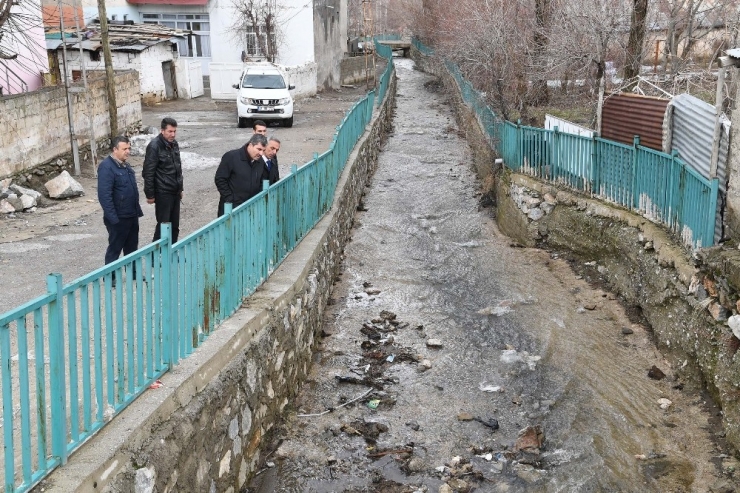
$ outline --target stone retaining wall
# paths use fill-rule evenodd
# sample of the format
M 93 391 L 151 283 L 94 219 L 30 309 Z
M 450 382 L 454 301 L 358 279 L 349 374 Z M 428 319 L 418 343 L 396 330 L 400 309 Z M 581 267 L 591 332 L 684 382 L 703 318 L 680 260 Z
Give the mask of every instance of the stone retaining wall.
M 332 208 L 327 214 L 261 287 L 245 301 L 241 309 L 214 331 L 200 348 L 163 377 L 164 387 L 146 392 L 70 459 L 67 465 L 54 472 L 44 484 L 45 492 L 95 491 L 110 492 L 160 492 L 179 491 L 235 493 L 241 491 L 263 458 L 261 446 L 265 438 L 279 421 L 285 408 L 290 405 L 309 369 L 323 314 L 342 256 L 344 246 L 349 239 L 356 209 L 368 181 L 375 168 L 382 141 L 390 129 L 396 82 L 394 73 L 386 100 L 352 154 L 340 179 Z
M 740 252 L 735 248 L 717 247 L 703 250 L 694 255 L 684 249 L 668 231 L 640 216 L 566 189 L 494 165 L 495 154 L 487 143 L 476 116 L 463 102 L 454 80 L 434 57 L 426 57 L 412 47 L 412 56 L 420 69 L 439 76 L 451 98 L 460 129 L 465 131 L 473 155 L 472 160 L 495 207 L 496 218 L 501 231 L 523 245 L 553 250 L 568 257 L 586 278 L 605 284 L 652 327 L 656 343 L 673 367 L 674 373 L 687 389 L 707 389 L 723 411 L 722 418 L 728 440 L 736 449 L 740 448 L 740 358 L 737 354 L 740 342 L 727 325 L 727 317 L 740 312 Z
M 30 92 L 0 98 L 0 128 L 5 129 L 0 134 L 0 179 L 9 176 L 18 177 L 14 182 L 24 184 L 29 183 L 35 170 L 42 170 L 46 181 L 65 169 L 71 171 L 73 167 L 71 152 L 65 90 L 64 86 L 52 86 Z M 88 135 L 90 126 L 88 112 L 92 112 L 99 147 L 105 148 L 110 130 L 105 78 L 98 74 L 89 74 L 88 89 L 90 93 L 90 106 L 86 104 L 84 93 L 72 93 L 74 127 L 77 135 Z M 118 109 L 118 126 L 121 133 L 138 128 L 141 124 L 141 110 L 138 72 L 133 71 L 116 71 L 116 94 Z M 85 161 L 86 148 L 89 155 L 89 145 L 81 146 L 80 157 Z M 80 138 L 80 142 L 88 142 L 88 138 Z M 73 87 L 81 87 L 82 83 L 75 83 Z

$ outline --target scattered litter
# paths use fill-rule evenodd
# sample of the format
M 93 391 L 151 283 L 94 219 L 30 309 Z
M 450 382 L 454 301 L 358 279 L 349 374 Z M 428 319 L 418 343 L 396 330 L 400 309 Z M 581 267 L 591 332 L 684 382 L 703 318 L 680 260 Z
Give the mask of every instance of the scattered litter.
M 275 467 L 275 463 L 270 461 L 271 462 L 267 462 L 266 465 L 269 468 L 273 468 Z
M 512 309 L 516 304 L 516 302 L 512 300 L 504 300 L 499 302 L 496 306 L 490 306 L 482 309 L 477 312 L 480 315 L 488 316 L 490 315 L 501 316 L 512 311 Z
M 669 408 L 672 404 L 672 400 L 671 402 L 670 400 L 665 398 L 660 398 L 662 399 L 658 399 L 658 403 L 661 409 L 665 410 Z
M 485 419 L 479 417 L 475 417 L 474 420 L 493 430 L 498 430 L 499 428 L 499 424 L 497 420 L 493 418 Z
M 507 349 L 502 351 L 500 359 L 503 363 L 511 364 L 519 362 L 525 362 L 528 366 L 530 370 L 534 370 L 536 367 L 536 363 L 542 358 L 539 356 L 531 356 L 528 352 L 524 351 L 520 353 L 513 349 Z
M 164 386 L 164 384 L 160 381 L 162 380 L 156 380 L 156 381 L 152 383 L 149 387 L 151 389 L 158 389 Z
M 380 402 L 380 400 L 378 399 L 373 399 L 367 402 L 367 407 L 374 410 L 379 406 Z
M 395 357 L 395 356 L 393 353 L 386 358 L 386 361 L 392 363 L 394 361 Z
M 435 472 L 436 471 L 440 473 L 444 473 L 446 468 L 446 466 L 439 466 L 435 468 Z
M 503 390 L 501 386 L 486 385 L 486 382 L 482 382 L 480 383 L 479 384 L 479 390 L 483 392 L 491 392 L 489 393 L 503 392 Z
M 426 342 L 427 347 L 434 348 L 440 348 L 444 345 L 440 339 L 428 339 Z

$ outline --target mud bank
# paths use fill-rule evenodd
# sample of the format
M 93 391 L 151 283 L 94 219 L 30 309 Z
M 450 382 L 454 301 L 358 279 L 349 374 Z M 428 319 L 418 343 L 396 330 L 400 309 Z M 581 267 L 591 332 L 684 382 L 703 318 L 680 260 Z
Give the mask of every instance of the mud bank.
M 495 153 L 487 143 L 475 114 L 463 104 L 458 87 L 437 59 L 422 55 L 412 48 L 412 56 L 420 69 L 438 76 L 450 96 L 459 126 L 471 144 L 472 162 L 495 208 L 496 218 L 501 231 L 525 246 L 535 246 L 565 255 L 586 278 L 605 286 L 620 297 L 636 316 L 650 325 L 655 343 L 675 370 L 675 376 L 693 390 L 706 389 L 720 408 L 727 441 L 737 452 L 740 448 L 740 356 L 736 356 L 740 341 L 728 326 L 727 319 L 740 311 L 740 252 L 734 247 L 718 247 L 701 250 L 691 255 L 664 229 L 642 217 L 605 203 L 502 168 L 494 164 Z M 529 213 L 532 205 L 547 202 L 553 206 L 534 221 Z

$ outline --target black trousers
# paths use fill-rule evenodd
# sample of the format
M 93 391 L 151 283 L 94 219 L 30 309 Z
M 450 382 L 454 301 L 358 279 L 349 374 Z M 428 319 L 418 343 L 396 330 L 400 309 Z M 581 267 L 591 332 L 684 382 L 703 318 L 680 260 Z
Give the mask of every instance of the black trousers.
M 155 229 L 153 241 L 158 241 L 161 237 L 161 223 L 171 223 L 172 243 L 174 243 L 178 240 L 179 234 L 180 202 L 180 194 L 155 194 L 155 214 L 157 222 Z
M 136 216 L 131 218 L 119 218 L 119 222 L 114 225 L 104 218 L 104 223 L 108 232 L 108 247 L 105 254 L 105 263 L 108 264 L 118 259 L 122 251 L 124 256 L 137 250 L 138 246 L 139 220 Z

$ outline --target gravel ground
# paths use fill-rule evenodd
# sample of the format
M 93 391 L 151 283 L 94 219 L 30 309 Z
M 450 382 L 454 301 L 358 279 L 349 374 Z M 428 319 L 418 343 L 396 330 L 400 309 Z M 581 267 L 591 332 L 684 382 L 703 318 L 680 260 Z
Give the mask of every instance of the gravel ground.
M 45 293 L 47 273 L 62 273 L 65 284 L 102 266 L 108 237 L 102 219 L 102 212 L 97 200 L 96 181 L 93 176 L 81 176 L 79 180 L 86 192 L 82 197 L 56 202 L 52 206 L 39 208 L 34 212 L 0 216 L 0 314 Z M 185 191 L 181 214 L 181 238 L 208 223 L 216 217 L 218 193 L 213 182 L 213 177 L 221 157 L 226 151 L 243 145 L 251 133 L 251 129 L 237 129 L 236 124 L 236 103 L 215 101 L 206 96 L 190 100 L 175 100 L 143 108 L 143 124 L 158 127 L 162 117 L 171 116 L 178 121 L 177 139 L 181 148 L 184 169 Z M 292 163 L 301 165 L 328 149 L 336 129 L 349 108 L 366 93 L 364 86 L 324 92 L 316 96 L 297 101 L 294 125 L 291 129 L 270 125 L 267 136 L 277 136 L 282 142 L 279 158 L 281 176 L 288 175 Z M 156 224 L 153 205 L 146 204 L 141 176 L 142 156 L 131 156 L 130 161 L 138 175 L 141 204 L 145 214 L 140 223 L 140 247 L 150 241 Z

